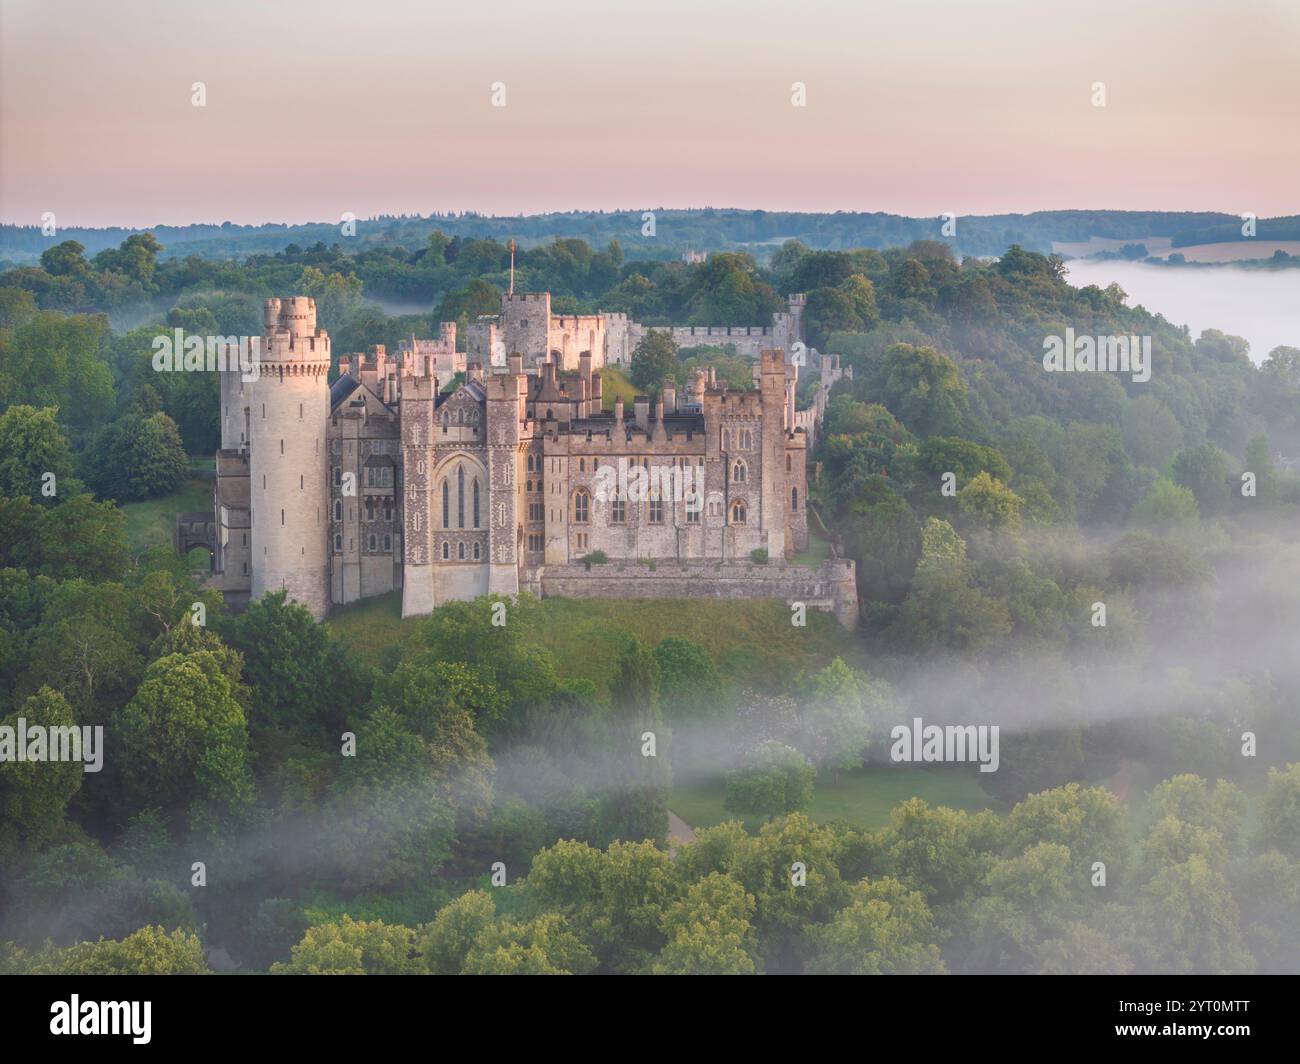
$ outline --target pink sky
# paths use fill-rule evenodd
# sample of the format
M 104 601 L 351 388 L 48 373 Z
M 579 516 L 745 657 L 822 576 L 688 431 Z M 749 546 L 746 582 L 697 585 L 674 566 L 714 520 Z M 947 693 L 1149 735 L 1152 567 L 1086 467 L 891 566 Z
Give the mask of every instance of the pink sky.
M 725 206 L 779 210 L 875 210 L 922 216 L 1077 208 L 1226 211 L 1264 216 L 1300 213 L 1300 4 L 1292 0 L 1098 0 L 1068 4 L 1042 0 L 549 0 L 266 2 L 262 0 L 4 0 L 0 13 L 0 220 L 33 225 L 52 210 L 61 226 L 336 220 L 342 215 L 470 210 L 506 214 L 572 209 Z M 807 84 L 807 107 L 791 107 L 791 84 Z M 191 106 L 191 83 L 206 83 L 207 107 Z M 491 84 L 505 82 L 507 107 L 491 107 Z M 1091 105 L 1093 82 L 1106 83 L 1107 107 Z

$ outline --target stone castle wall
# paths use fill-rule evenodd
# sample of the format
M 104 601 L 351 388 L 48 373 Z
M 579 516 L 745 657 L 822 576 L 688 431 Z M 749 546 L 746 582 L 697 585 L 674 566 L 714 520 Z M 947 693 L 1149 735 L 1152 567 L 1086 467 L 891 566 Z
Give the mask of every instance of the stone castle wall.
M 767 565 L 750 562 L 656 562 L 653 566 L 633 562 L 593 564 L 589 570 L 582 564 L 547 565 L 540 573 L 540 591 L 543 596 L 628 599 L 647 598 L 779 599 L 789 604 L 802 601 L 808 608 L 833 613 L 847 628 L 855 628 L 859 616 L 853 561 L 834 559 L 815 567 L 771 562 Z

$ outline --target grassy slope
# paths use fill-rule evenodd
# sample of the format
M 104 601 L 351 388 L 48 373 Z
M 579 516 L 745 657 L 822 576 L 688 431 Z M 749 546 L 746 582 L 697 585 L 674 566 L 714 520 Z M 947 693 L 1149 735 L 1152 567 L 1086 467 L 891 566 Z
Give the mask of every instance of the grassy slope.
M 819 667 L 839 655 L 852 664 L 863 665 L 857 641 L 828 615 L 812 613 L 805 629 L 791 627 L 789 610 L 782 603 L 702 600 L 593 600 L 545 599 L 531 625 L 532 640 L 551 651 L 561 677 L 589 679 L 603 691 L 629 635 L 634 634 L 651 646 L 670 634 L 686 637 L 707 648 L 730 678 L 762 688 L 775 687 L 800 670 Z M 964 769 L 884 768 L 877 766 L 842 775 L 835 783 L 819 781 L 808 814 L 818 822 L 839 819 L 867 829 L 886 824 L 891 807 L 916 795 L 931 803 L 978 811 L 993 804 L 978 786 L 978 773 Z M 373 662 L 384 647 L 404 639 L 418 621 L 400 619 L 400 594 L 390 594 L 349 606 L 333 614 L 326 624 L 365 659 Z M 722 779 L 681 781 L 672 787 L 669 806 L 691 826 L 708 826 L 736 817 L 723 809 Z
M 599 370 L 602 382 L 602 410 L 613 411 L 616 396 L 623 396 L 625 409 L 630 417 L 632 407 L 637 391 L 628 378 L 621 370 L 611 367 L 606 367 Z
M 213 459 L 192 459 L 191 470 L 196 475 L 187 480 L 177 492 L 154 499 L 120 505 L 126 517 L 126 529 L 129 548 L 134 554 L 152 546 L 170 546 L 173 541 L 176 514 L 180 512 L 208 510 L 212 505 L 212 481 L 210 475 L 203 478 L 202 473 L 212 471 Z
M 652 646 L 669 635 L 683 636 L 701 645 L 713 655 L 725 675 L 738 679 L 748 676 L 756 687 L 773 687 L 799 669 L 820 667 L 838 656 L 853 664 L 861 664 L 861 652 L 855 639 L 829 615 L 810 611 L 806 628 L 792 627 L 790 609 L 780 602 L 721 600 L 581 600 L 551 598 L 542 601 L 536 619 L 530 622 L 530 641 L 552 652 L 560 677 L 589 679 L 603 691 L 631 634 Z M 382 648 L 403 639 L 417 621 L 400 619 L 400 594 L 393 593 L 350 606 L 331 615 L 327 625 L 367 660 L 373 662 Z

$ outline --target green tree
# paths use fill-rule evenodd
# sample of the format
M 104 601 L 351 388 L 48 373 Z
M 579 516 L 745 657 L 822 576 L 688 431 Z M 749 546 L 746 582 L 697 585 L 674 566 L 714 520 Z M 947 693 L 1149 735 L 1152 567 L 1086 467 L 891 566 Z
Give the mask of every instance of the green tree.
M 1285 768 L 1270 768 L 1262 805 L 1260 809 L 1260 839 L 1263 847 L 1275 849 L 1293 858 L 1300 858 L 1300 762 L 1288 764 Z
M 126 787 L 136 807 L 154 803 L 169 811 L 179 811 L 196 803 L 212 803 L 227 808 L 235 823 L 247 816 L 252 804 L 252 782 L 248 762 L 248 736 L 244 713 L 219 656 L 206 651 L 186 655 L 172 654 L 150 664 L 133 699 L 114 717 L 113 731 L 121 752 Z
M 1190 490 L 1175 483 L 1169 478 L 1162 476 L 1157 478 L 1148 492 L 1132 509 L 1131 516 L 1134 522 L 1157 527 L 1195 523 L 1199 516 L 1199 509 L 1196 497 Z
M 378 974 L 393 975 L 422 973 L 423 966 L 414 949 L 415 932 L 405 926 L 388 924 L 381 920 L 357 921 L 345 915 L 338 921 L 319 924 L 308 929 L 302 940 L 291 950 L 291 960 L 287 963 L 278 962 L 272 965 L 270 974 L 345 975 Z
M 657 395 L 661 389 L 665 378 L 671 376 L 675 378 L 680 368 L 676 344 L 668 331 L 650 329 L 637 345 L 632 354 L 630 373 L 630 379 L 635 386 L 647 395 Z
M 879 393 L 885 405 L 913 432 L 923 436 L 941 435 L 960 436 L 968 405 L 966 384 L 961 379 L 956 363 L 932 347 L 898 343 L 886 350 L 880 374 Z
M 0 495 L 11 497 L 26 496 L 36 501 L 51 504 L 79 493 L 73 477 L 72 452 L 56 421 L 57 409 L 52 407 L 39 408 L 23 405 L 10 406 L 0 417 Z M 55 478 L 51 486 L 56 494 L 47 496 L 43 490 L 46 473 L 53 473 Z
M 1223 874 L 1210 865 L 1206 858 L 1196 853 L 1185 862 L 1164 867 L 1141 891 L 1136 908 L 1137 946 L 1140 970 L 1181 974 L 1223 974 L 1252 972 L 1255 965 L 1242 939 L 1239 911 Z
M 83 763 L 78 761 L 16 761 L 12 753 L 0 763 L 0 853 L 12 857 L 17 851 L 39 845 L 51 839 L 61 824 L 68 804 L 80 789 L 84 772 Z M 51 742 L 56 732 L 66 735 L 77 728 L 76 749 L 80 749 L 80 733 L 72 711 L 64 697 L 49 687 L 43 687 L 1 722 L 0 726 L 17 730 L 18 717 L 25 719 L 29 733 L 36 728 L 44 728 Z M 83 757 L 89 760 L 89 751 L 83 751 Z
M 809 929 L 816 948 L 807 970 L 815 974 L 881 975 L 886 974 L 946 974 L 939 948 L 940 932 L 923 895 L 893 878 L 884 877 L 876 880 L 865 879 L 849 887 L 849 903 L 837 913 L 829 923 Z
M 746 755 L 741 764 L 727 775 L 723 808 L 733 812 L 770 818 L 802 810 L 811 801 L 816 771 L 806 757 L 798 751 L 781 743 L 770 741 L 761 744 Z
M 660 675 L 659 700 L 669 718 L 680 721 L 691 721 L 725 712 L 726 706 L 722 699 L 722 683 L 713 659 L 703 647 L 683 637 L 668 636 L 655 646 L 653 653 Z
M 668 906 L 663 915 L 663 930 L 668 940 L 652 968 L 655 974 L 746 975 L 755 973 L 756 938 L 750 921 L 756 909 L 756 901 L 738 881 L 725 874 L 714 872 L 688 887 L 684 896 Z
M 137 501 L 169 494 L 178 489 L 188 475 L 188 460 L 175 422 L 164 413 L 159 412 L 146 417 L 130 413 L 106 428 L 96 440 L 94 462 L 91 468 L 91 479 L 99 495 L 122 502 Z
M 962 488 L 958 493 L 959 510 L 965 519 L 977 527 L 987 531 L 1014 531 L 1020 527 L 1023 502 L 1017 494 L 1004 484 L 982 471 Z
M 1173 479 L 1195 495 L 1201 514 L 1211 517 L 1223 510 L 1227 502 L 1228 492 L 1227 488 L 1228 458 L 1224 453 L 1212 444 L 1205 444 L 1198 447 L 1186 449 L 1178 453 L 1173 462 Z
M 565 917 L 599 960 L 602 970 L 624 973 L 645 972 L 666 941 L 663 928 L 664 910 L 679 894 L 680 888 L 670 856 L 649 842 L 614 842 L 604 852 L 574 840 L 563 840 L 536 855 L 526 881 L 525 891 L 530 911 L 557 913 Z

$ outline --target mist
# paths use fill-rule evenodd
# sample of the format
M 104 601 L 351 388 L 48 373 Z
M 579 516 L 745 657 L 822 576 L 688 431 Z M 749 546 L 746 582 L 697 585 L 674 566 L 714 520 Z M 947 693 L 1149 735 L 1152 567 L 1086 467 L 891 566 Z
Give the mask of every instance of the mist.
M 1068 263 L 1066 279 L 1076 287 L 1095 285 L 1104 288 L 1115 282 L 1129 295 L 1128 306 L 1142 305 L 1151 312 L 1158 313 L 1174 324 L 1189 326 L 1193 340 L 1209 327 L 1244 338 L 1250 343 L 1250 358 L 1259 365 L 1277 345 L 1300 346 L 1300 269 L 1263 270 L 1228 267 L 1168 267 L 1113 260 L 1101 261 L 1073 260 Z

